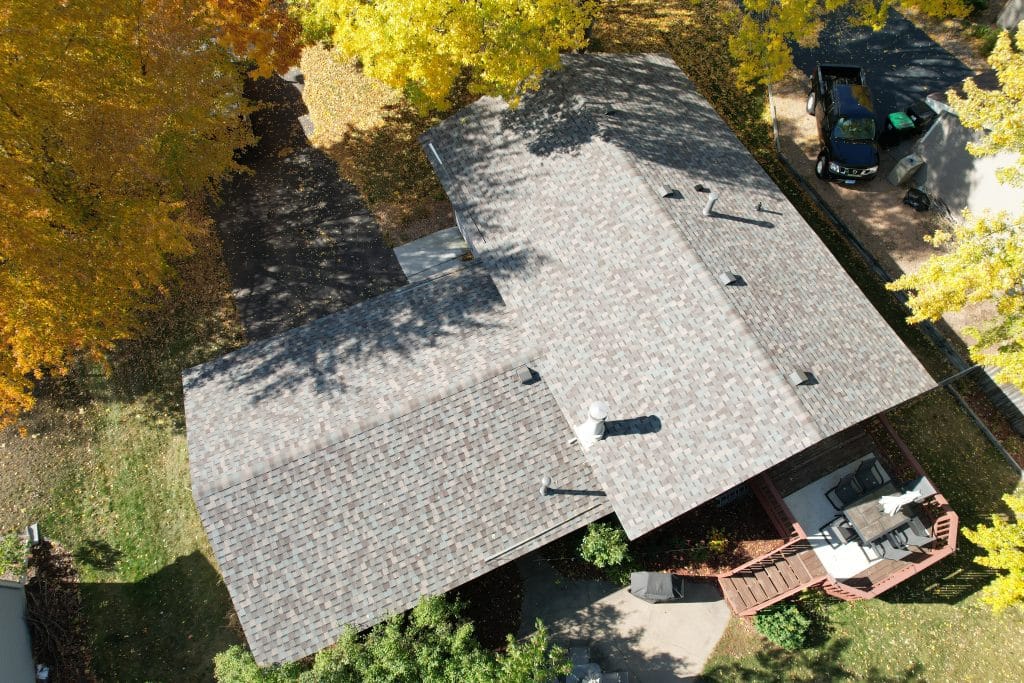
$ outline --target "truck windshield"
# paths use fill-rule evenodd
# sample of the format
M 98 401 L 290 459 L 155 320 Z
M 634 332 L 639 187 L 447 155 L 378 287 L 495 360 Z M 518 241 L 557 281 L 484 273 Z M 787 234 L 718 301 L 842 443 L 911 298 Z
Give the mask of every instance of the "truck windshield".
M 875 121 L 871 118 L 858 118 L 854 119 L 846 118 L 839 118 L 836 124 L 833 134 L 835 138 L 847 141 L 872 141 L 875 137 Z

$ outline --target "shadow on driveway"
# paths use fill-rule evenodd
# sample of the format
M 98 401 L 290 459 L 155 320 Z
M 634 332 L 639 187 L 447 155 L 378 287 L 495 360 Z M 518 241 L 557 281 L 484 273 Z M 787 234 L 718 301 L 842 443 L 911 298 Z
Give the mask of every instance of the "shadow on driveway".
M 700 674 L 705 662 L 724 631 L 730 614 L 717 588 L 710 583 L 686 582 L 686 598 L 682 603 L 653 605 L 632 596 L 627 590 L 602 581 L 566 579 L 559 574 L 536 552 L 517 561 L 523 580 L 523 607 L 520 636 L 532 631 L 536 619 L 540 618 L 549 628 L 554 641 L 564 646 L 587 646 L 591 659 L 598 662 L 606 672 L 629 672 L 630 678 L 648 683 L 695 681 Z
M 252 125 L 260 142 L 244 153 L 241 159 L 254 173 L 237 176 L 222 189 L 222 204 L 213 211 L 236 301 L 250 341 L 270 336 L 306 323 L 407 282 L 392 250 L 385 245 L 380 230 L 354 187 L 340 178 L 335 162 L 309 144 L 299 120 L 307 111 L 296 86 L 276 76 L 247 82 L 244 95 L 263 108 L 252 114 Z
M 924 99 L 929 93 L 942 92 L 974 73 L 962 62 L 895 10 L 890 10 L 886 25 L 876 33 L 869 28 L 854 26 L 850 23 L 848 11 L 840 11 L 831 16 L 822 30 L 816 48 L 793 47 L 794 63 L 809 76 L 818 62 L 855 64 L 865 69 L 875 103 L 877 119 L 882 122 L 890 112 L 904 110 L 915 101 Z

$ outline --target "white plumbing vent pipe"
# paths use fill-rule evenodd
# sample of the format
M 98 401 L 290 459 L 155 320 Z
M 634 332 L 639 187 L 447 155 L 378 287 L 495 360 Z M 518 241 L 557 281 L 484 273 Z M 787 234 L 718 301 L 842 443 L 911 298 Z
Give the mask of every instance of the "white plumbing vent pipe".
M 712 192 L 709 196 L 706 204 L 702 212 L 704 216 L 711 216 L 714 210 L 714 206 L 718 199 L 718 194 Z
M 608 415 L 608 405 L 602 402 L 594 402 L 589 406 L 587 418 L 584 422 L 575 428 L 576 433 L 580 443 L 584 448 L 588 448 L 597 441 L 603 439 L 605 432 L 605 422 Z

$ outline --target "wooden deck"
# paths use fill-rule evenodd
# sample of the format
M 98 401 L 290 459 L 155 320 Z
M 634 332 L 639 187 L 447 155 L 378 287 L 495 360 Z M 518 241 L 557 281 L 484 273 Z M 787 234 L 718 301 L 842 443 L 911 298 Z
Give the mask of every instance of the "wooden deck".
M 752 479 L 749 483 L 769 518 L 789 542 L 771 552 L 717 577 L 728 604 L 739 616 L 748 616 L 811 587 L 820 586 L 829 594 L 844 600 L 871 599 L 956 551 L 958 517 L 940 492 L 925 502 L 935 543 L 923 551 L 899 560 L 881 560 L 854 577 L 838 580 L 829 575 L 807 540 L 807 535 L 784 503 L 783 498 L 838 469 L 871 453 L 875 454 L 897 482 L 912 473 L 913 477 L 926 475 L 920 465 L 888 421 L 881 415 L 871 424 L 875 434 L 885 443 L 881 448 L 863 426 L 855 426 L 826 439 Z

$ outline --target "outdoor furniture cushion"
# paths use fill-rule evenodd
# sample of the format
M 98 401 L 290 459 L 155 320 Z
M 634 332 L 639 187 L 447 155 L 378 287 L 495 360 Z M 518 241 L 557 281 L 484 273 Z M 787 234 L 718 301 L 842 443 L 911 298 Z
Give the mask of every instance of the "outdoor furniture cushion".
M 864 492 L 863 488 L 854 475 L 850 474 L 842 477 L 834 487 L 826 492 L 826 497 L 836 510 L 842 510 L 842 509 L 862 496 Z
M 863 488 L 864 492 L 869 492 L 879 487 L 884 483 L 886 479 L 878 463 L 877 459 L 872 458 L 863 462 L 858 468 L 855 475 L 858 482 Z

